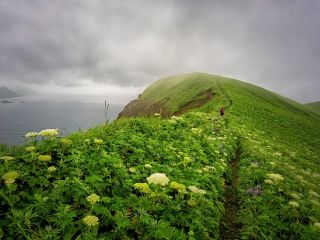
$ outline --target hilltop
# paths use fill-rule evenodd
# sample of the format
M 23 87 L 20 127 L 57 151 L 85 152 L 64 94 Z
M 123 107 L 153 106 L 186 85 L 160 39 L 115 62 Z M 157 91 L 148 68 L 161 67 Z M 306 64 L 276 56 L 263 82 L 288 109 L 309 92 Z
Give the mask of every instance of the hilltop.
M 19 95 L 13 91 L 5 87 L 0 87 L 0 99 L 3 98 L 11 98 L 18 97 L 21 95 Z
M 193 73 L 161 79 L 155 82 L 133 101 L 126 106 L 116 121 L 62 138 L 54 128 L 37 133 L 28 133 L 26 145 L 13 147 L 0 146 L 1 206 L 0 235 L 17 239 L 47 239 L 51 238 L 82 239 L 298 239 L 318 239 L 320 232 L 320 193 L 318 185 L 320 178 L 320 116 L 307 106 L 257 86 L 221 76 L 202 73 Z M 222 106 L 226 109 L 224 117 L 220 116 L 219 111 Z

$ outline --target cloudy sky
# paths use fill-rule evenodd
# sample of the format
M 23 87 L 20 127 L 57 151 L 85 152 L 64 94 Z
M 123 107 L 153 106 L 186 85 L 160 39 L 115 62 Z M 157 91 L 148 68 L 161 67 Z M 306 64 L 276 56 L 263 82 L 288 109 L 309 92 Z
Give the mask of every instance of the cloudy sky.
M 23 91 L 33 90 L 46 94 L 88 94 L 106 95 L 114 101 L 126 101 L 134 97 L 154 80 L 166 76 L 190 72 L 205 72 L 232 77 L 261 86 L 301 102 L 320 100 L 320 1 L 316 0 L 209 0 L 100 0 L 66 0 L 62 1 L 38 0 L 0 0 L 0 86 L 6 86 Z

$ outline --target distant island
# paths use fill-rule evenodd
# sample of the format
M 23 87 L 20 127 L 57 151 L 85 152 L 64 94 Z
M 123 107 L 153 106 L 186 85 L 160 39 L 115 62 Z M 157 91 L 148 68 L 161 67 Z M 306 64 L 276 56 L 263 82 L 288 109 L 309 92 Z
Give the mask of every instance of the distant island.
M 0 99 L 8 98 L 12 98 L 19 97 L 22 96 L 18 94 L 11 90 L 6 87 L 0 87 Z

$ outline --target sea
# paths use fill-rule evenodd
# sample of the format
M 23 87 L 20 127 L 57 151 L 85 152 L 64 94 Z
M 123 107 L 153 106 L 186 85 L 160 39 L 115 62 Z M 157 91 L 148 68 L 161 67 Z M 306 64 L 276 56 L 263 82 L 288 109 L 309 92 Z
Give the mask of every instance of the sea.
M 24 135 L 28 132 L 34 131 L 37 132 L 49 128 L 58 128 L 63 136 L 67 135 L 75 131 L 84 131 L 92 127 L 110 122 L 117 118 L 118 114 L 123 108 L 125 104 L 118 104 L 106 102 L 107 109 L 105 106 L 105 101 L 102 97 L 64 96 L 31 96 L 29 97 L 25 97 L 10 99 L 8 99 L 10 103 L 1 103 L 4 99 L 0 99 L 0 143 L 11 145 L 23 144 L 25 141 Z

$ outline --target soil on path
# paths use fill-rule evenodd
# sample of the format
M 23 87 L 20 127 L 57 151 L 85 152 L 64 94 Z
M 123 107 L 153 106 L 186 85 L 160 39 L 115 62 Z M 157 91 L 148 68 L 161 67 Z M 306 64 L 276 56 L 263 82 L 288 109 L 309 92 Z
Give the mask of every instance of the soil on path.
M 240 157 L 240 152 L 239 147 L 235 157 L 231 162 L 231 171 L 230 175 L 225 179 L 226 183 L 225 188 L 225 201 L 224 203 L 225 213 L 220 223 L 220 240 L 232 240 L 239 239 L 239 230 L 241 227 L 237 220 L 237 216 L 239 208 L 239 200 L 237 194 L 237 185 L 239 176 L 238 175 L 238 164 Z

